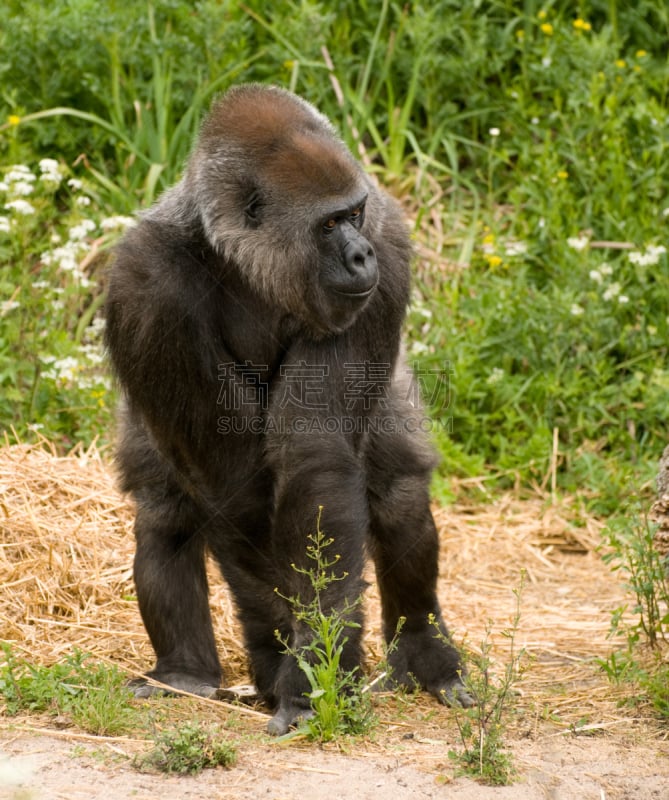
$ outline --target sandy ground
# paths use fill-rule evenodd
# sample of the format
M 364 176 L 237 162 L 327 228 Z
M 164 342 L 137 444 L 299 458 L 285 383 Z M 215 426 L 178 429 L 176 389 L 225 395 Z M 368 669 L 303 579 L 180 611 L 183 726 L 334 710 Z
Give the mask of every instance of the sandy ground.
M 1 738 L 0 797 L 4 800 L 86 800 L 90 798 L 136 798 L 140 800 L 179 800 L 183 798 L 297 800 L 302 798 L 356 800 L 442 798 L 469 800 L 615 800 L 665 800 L 669 795 L 669 748 L 666 742 L 648 741 L 642 727 L 631 726 L 623 735 L 588 737 L 541 736 L 535 741 L 513 741 L 511 747 L 519 773 L 517 783 L 502 787 L 486 787 L 465 778 L 454 778 L 452 765 L 444 755 L 452 742 L 435 740 L 406 739 L 403 732 L 384 753 L 343 754 L 314 747 L 281 749 L 273 745 L 245 749 L 233 770 L 207 770 L 195 777 L 150 775 L 137 772 L 127 759 L 134 749 L 123 742 L 79 742 L 23 732 L 5 732 Z
M 377 698 L 379 724 L 369 737 L 323 747 L 296 739 L 281 745 L 264 734 L 267 717 L 183 699 L 162 700 L 179 718 L 218 722 L 238 749 L 238 763 L 231 769 L 207 770 L 194 778 L 140 773 L 131 762 L 150 745 L 138 737 L 95 738 L 48 716 L 6 717 L 0 708 L 0 796 L 1 800 L 65 800 L 115 798 L 147 800 L 266 798 L 272 800 L 455 798 L 466 800 L 596 800 L 669 798 L 669 726 L 653 718 L 648 708 L 627 703 L 630 688 L 612 686 L 596 663 L 621 644 L 609 638 L 612 611 L 633 601 L 601 557 L 601 521 L 590 518 L 575 499 L 543 497 L 523 500 L 508 495 L 478 505 L 434 509 L 442 543 L 439 592 L 445 615 L 456 639 L 475 652 L 487 635 L 493 646 L 494 670 L 502 671 L 509 658 L 509 639 L 503 635 L 513 619 L 521 573 L 525 574 L 515 646 L 525 651 L 516 697 L 505 718 L 504 740 L 518 773 L 513 785 L 487 788 L 457 775 L 448 751 L 461 749 L 452 711 L 423 696 Z M 108 465 L 94 453 L 64 458 L 26 447 L 0 448 L 0 640 L 10 641 L 16 653 L 38 663 L 53 663 L 76 646 L 136 674 L 151 666 L 152 655 L 132 594 L 132 508 L 117 494 Z M 244 653 L 230 598 L 224 585 L 212 575 L 211 600 L 218 644 L 229 684 L 246 681 Z M 366 647 L 370 662 L 377 663 L 381 652 L 378 596 L 373 585 L 368 591 Z

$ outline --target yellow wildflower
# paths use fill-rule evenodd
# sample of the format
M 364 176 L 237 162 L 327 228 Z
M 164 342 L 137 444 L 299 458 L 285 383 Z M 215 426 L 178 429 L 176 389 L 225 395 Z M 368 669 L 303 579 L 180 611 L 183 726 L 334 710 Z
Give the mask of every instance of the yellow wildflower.
M 8 117 L 8 121 L 9 125 L 16 126 L 20 124 L 21 118 L 17 115 L 11 115 Z
M 641 49 L 635 52 L 637 53 L 635 54 L 637 58 L 643 58 L 647 56 L 648 55 L 647 51 Z
M 493 233 L 489 233 L 484 236 L 483 241 L 484 244 L 490 244 L 494 243 L 495 239 L 495 235 Z
M 557 177 L 562 180 L 564 180 L 568 179 L 569 175 L 569 173 L 565 170 L 559 170 L 557 173 Z
M 500 256 L 492 254 L 486 254 L 485 258 L 490 268 L 494 269 L 502 264 L 503 259 Z
M 621 69 L 625 68 L 626 66 L 626 61 L 623 59 L 617 59 L 615 62 L 615 66 Z
M 547 14 L 545 10 L 542 10 L 538 12 L 538 18 L 543 20 L 544 19 L 546 18 Z
M 545 35 L 550 36 L 553 34 L 554 30 L 553 26 L 549 23 L 543 23 L 540 27 L 541 30 Z

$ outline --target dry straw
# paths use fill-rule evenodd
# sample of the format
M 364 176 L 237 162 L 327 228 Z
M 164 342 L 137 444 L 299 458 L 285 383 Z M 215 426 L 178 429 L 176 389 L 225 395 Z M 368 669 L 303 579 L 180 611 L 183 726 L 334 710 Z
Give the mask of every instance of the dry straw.
M 440 595 L 446 618 L 458 639 L 476 650 L 488 625 L 492 631 L 495 654 L 503 665 L 508 640 L 498 634 L 509 627 L 522 571 L 526 574 L 516 646 L 528 652 L 527 669 L 520 685 L 522 695 L 541 717 L 555 715 L 567 726 L 584 717 L 604 725 L 619 719 L 611 689 L 592 661 L 607 654 L 613 646 L 607 638 L 611 611 L 628 600 L 598 555 L 600 523 L 566 501 L 537 498 L 522 501 L 508 494 L 483 507 L 453 506 L 434 510 L 442 541 Z M 76 647 L 137 674 L 152 666 L 153 655 L 140 619 L 132 581 L 133 511 L 130 503 L 118 493 L 110 464 L 94 446 L 60 457 L 45 441 L 35 445 L 7 445 L 0 448 L 0 640 L 11 642 L 17 652 L 39 663 L 52 664 Z M 211 569 L 211 600 L 220 654 L 230 683 L 247 681 L 241 636 L 230 595 Z M 378 595 L 373 585 L 368 592 L 368 651 L 372 660 L 381 656 Z

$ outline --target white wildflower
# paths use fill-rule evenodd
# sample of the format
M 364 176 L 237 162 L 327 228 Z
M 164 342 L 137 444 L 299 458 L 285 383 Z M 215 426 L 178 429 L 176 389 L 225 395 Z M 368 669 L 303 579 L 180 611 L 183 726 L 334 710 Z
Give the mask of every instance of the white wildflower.
M 550 57 L 546 56 L 547 57 L 542 58 L 542 66 L 546 69 L 550 68 L 552 64 L 552 60 Z
M 486 380 L 489 385 L 493 385 L 503 380 L 505 376 L 505 372 L 502 368 L 494 367 L 492 371 Z
M 79 247 L 77 242 L 69 242 L 51 251 L 50 257 L 46 262 L 43 255 L 41 260 L 47 264 L 51 263 L 55 260 L 57 262 L 59 269 L 70 272 L 74 272 L 78 271 L 79 265 L 78 261 Z
M 567 242 L 568 246 L 578 251 L 581 251 L 587 248 L 589 244 L 589 238 L 585 236 L 581 236 L 577 237 L 568 237 Z
M 574 302 L 571 306 L 570 311 L 571 315 L 575 316 L 579 316 L 583 314 L 584 312 L 584 308 L 578 304 Z
M 662 214 L 663 217 L 669 217 L 669 207 L 663 209 Z
M 44 158 L 40 160 L 39 165 L 40 170 L 43 174 L 46 173 L 60 173 L 60 165 L 58 161 L 54 159 L 48 158 Z
M 83 185 L 81 180 L 74 178 L 70 178 L 67 183 L 68 186 L 75 191 L 77 191 L 81 189 Z
M 512 240 L 505 243 L 505 254 L 508 256 L 518 256 L 527 253 L 528 247 L 526 243 L 519 241 Z
M 5 175 L 5 181 L 9 183 L 22 182 L 26 182 L 33 183 L 36 179 L 35 175 L 27 168 L 21 165 L 14 165 Z
M 667 252 L 666 248 L 662 245 L 649 245 L 643 253 L 639 251 L 633 251 L 629 253 L 629 260 L 634 264 L 641 266 L 651 266 L 655 265 L 659 262 L 660 256 Z
M 35 289 L 46 289 L 51 287 L 49 286 L 51 286 L 49 282 L 45 280 L 40 280 L 32 283 L 32 287 Z
M 594 269 L 589 272 L 589 276 L 591 280 L 598 284 L 601 284 L 603 280 L 603 277 L 600 271 L 596 269 Z
M 90 206 L 91 202 L 91 200 L 88 196 L 82 195 L 76 198 L 76 204 L 81 207 L 85 207 Z
M 600 266 L 599 270 L 603 276 L 611 276 L 613 273 L 613 268 L 608 263 L 604 262 Z
M 106 218 L 101 221 L 100 226 L 103 231 L 113 230 L 119 228 L 124 229 L 132 227 L 136 225 L 136 219 L 129 216 L 118 215 Z
M 0 316 L 4 316 L 11 311 L 14 310 L 20 306 L 20 302 L 13 300 L 6 300 L 0 304 Z
M 606 302 L 612 300 L 620 295 L 621 291 L 621 287 L 618 282 L 614 282 L 607 287 L 603 294 L 603 298 Z
M 101 347 L 96 344 L 82 344 L 80 350 L 91 365 L 98 365 L 104 362 L 104 355 Z
M 32 194 L 34 187 L 30 182 L 24 181 L 17 181 L 12 183 L 9 189 L 10 193 L 14 196 L 27 196 Z
M 489 129 L 489 135 L 494 138 L 498 137 L 501 133 L 500 129 L 496 127 L 493 127 Z
M 69 239 L 72 241 L 76 241 L 84 239 L 87 235 L 89 233 L 96 229 L 96 223 L 88 219 L 84 219 L 80 224 L 72 227 L 69 231 Z
M 629 298 L 627 295 L 621 294 L 618 298 L 618 303 L 621 304 L 625 304 L 629 302 Z
M 416 340 L 411 343 L 410 350 L 411 355 L 420 355 L 428 352 L 429 348 L 423 341 Z
M 19 199 L 8 202 L 4 205 L 6 209 L 14 211 L 18 214 L 27 216 L 35 213 L 35 209 L 29 202 Z
M 61 359 L 51 361 L 51 368 L 43 372 L 42 376 L 60 383 L 64 383 L 72 381 L 81 367 L 78 361 L 72 357 L 66 357 Z M 48 363 L 46 357 L 42 360 Z
M 61 175 L 57 173 L 44 173 L 41 177 L 42 182 L 47 188 L 51 189 L 55 189 L 59 186 L 62 179 Z
M 0 232 L 6 233 L 10 232 L 10 219 L 5 216 L 0 216 Z
M 0 181 L 0 192 L 7 192 L 9 188 L 8 184 L 3 181 Z
M 84 331 L 83 337 L 86 342 L 94 342 L 100 339 L 105 328 L 106 322 L 103 317 L 95 317 L 90 324 Z

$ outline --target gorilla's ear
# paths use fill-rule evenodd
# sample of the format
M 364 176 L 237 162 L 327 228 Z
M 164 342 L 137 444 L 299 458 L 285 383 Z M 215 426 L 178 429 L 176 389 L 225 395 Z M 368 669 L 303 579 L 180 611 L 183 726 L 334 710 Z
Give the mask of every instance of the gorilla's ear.
M 244 209 L 247 225 L 252 228 L 258 228 L 261 222 L 261 215 L 263 204 L 262 196 L 259 190 L 255 189 L 251 193 Z

